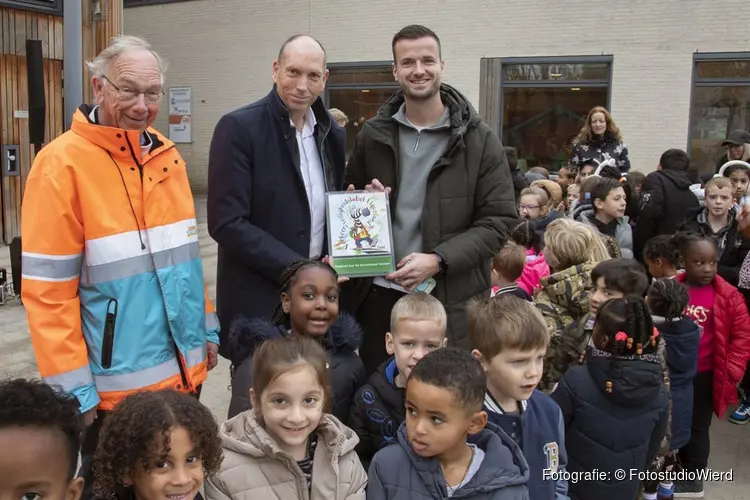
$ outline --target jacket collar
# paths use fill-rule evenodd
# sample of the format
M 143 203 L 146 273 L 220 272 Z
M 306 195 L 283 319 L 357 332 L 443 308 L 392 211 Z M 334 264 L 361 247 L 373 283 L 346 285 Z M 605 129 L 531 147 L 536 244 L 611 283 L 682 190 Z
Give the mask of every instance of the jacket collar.
M 290 114 L 288 109 L 279 96 L 276 85 L 275 84 L 267 96 L 267 101 L 273 114 L 281 123 L 283 127 L 292 128 Z M 315 128 L 320 130 L 325 133 L 329 131 L 332 123 L 331 118 L 325 107 L 322 99 L 319 96 L 313 103 L 311 107 L 315 120 Z
M 586 368 L 595 385 L 607 399 L 623 406 L 632 405 L 641 405 L 656 398 L 663 385 L 663 374 L 661 366 L 661 358 L 657 352 L 640 355 L 621 355 L 617 356 L 593 346 L 587 346 Z M 606 381 L 612 381 L 612 393 L 606 393 Z
M 148 128 L 145 133 L 149 136 L 152 145 L 148 154 L 141 159 L 138 153 L 141 143 L 141 132 L 134 130 L 128 130 L 96 124 L 91 120 L 90 115 L 93 110 L 94 105 L 80 105 L 73 117 L 71 129 L 77 135 L 84 138 L 99 147 L 106 150 L 113 158 L 122 161 L 136 161 L 140 163 L 145 163 L 149 157 L 153 157 L 165 150 L 175 145 L 152 128 Z
M 443 103 L 449 110 L 452 134 L 447 156 L 451 157 L 458 153 L 458 146 L 463 145 L 463 137 L 469 128 L 475 127 L 481 122 L 481 118 L 468 100 L 456 89 L 446 84 L 440 84 L 440 95 Z M 406 100 L 402 91 L 397 91 L 380 108 L 377 115 L 368 121 L 366 125 L 372 132 L 373 138 L 379 142 L 393 145 L 393 139 L 397 131 L 397 124 L 392 118 L 399 110 Z
M 286 325 L 276 324 L 264 318 L 253 318 L 237 317 L 231 324 L 229 330 L 229 346 L 232 362 L 237 366 L 250 356 L 256 347 L 261 343 L 267 340 L 288 335 L 290 328 Z M 320 339 L 323 346 L 335 352 L 354 352 L 360 345 L 364 333 L 354 317 L 345 313 L 341 313 L 331 327 L 327 334 Z
M 529 466 L 520 448 L 500 427 L 488 422 L 485 428 L 476 434 L 468 436 L 467 442 L 476 446 L 485 452 L 485 459 L 473 478 L 456 492 L 453 498 L 472 498 L 490 492 L 507 487 L 527 484 L 529 476 Z M 435 498 L 447 498 L 445 482 L 439 462 L 435 457 L 426 458 L 417 455 L 409 443 L 405 423 L 402 423 L 398 430 L 398 441 L 413 468 L 422 481 L 424 487 Z M 395 466 L 403 466 L 400 462 Z
M 224 449 L 237 453 L 257 458 L 268 457 L 292 459 L 291 457 L 279 448 L 276 442 L 259 422 L 255 411 L 251 409 L 240 414 L 224 423 L 220 426 L 219 433 Z M 317 449 L 326 449 L 336 459 L 345 454 L 353 451 L 359 440 L 354 432 L 333 416 L 324 413 L 316 430 L 318 441 Z

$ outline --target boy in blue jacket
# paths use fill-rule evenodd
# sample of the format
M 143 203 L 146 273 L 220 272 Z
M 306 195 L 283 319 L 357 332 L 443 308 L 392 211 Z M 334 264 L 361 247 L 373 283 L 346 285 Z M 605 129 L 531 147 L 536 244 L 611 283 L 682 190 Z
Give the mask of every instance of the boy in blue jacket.
M 530 497 L 526 486 L 529 476 L 528 465 L 518 445 L 501 430 L 487 423 L 487 415 L 482 409 L 486 380 L 482 367 L 467 351 L 457 348 L 447 347 L 430 352 L 416 364 L 407 381 L 406 394 L 406 418 L 398 432 L 398 443 L 381 449 L 372 460 L 368 475 L 367 500 L 399 500 L 456 498 L 478 500 L 525 500 Z
M 563 415 L 557 404 L 548 396 L 536 389 L 542 377 L 545 354 L 549 341 L 549 335 L 543 318 L 533 304 L 513 296 L 504 295 L 495 297 L 487 301 L 476 301 L 469 307 L 468 332 L 473 356 L 480 362 L 487 376 L 487 388 L 484 400 L 484 409 L 487 413 L 489 421 L 505 431 L 521 448 L 530 468 L 528 486 L 530 497 L 535 500 L 567 500 L 567 481 L 555 477 L 559 472 L 564 471 L 567 463 Z
M 405 388 L 408 377 L 415 365 L 427 354 L 446 345 L 446 333 L 447 317 L 444 307 L 438 299 L 426 293 L 416 292 L 404 295 L 396 302 L 391 312 L 391 329 L 385 336 L 386 350 L 391 357 L 379 366 L 366 383 L 357 392 L 350 410 L 348 425 L 359 436 L 359 442 L 355 449 L 364 467 L 368 467 L 371 459 L 377 451 L 386 446 L 398 442 L 397 433 L 399 427 L 405 420 Z

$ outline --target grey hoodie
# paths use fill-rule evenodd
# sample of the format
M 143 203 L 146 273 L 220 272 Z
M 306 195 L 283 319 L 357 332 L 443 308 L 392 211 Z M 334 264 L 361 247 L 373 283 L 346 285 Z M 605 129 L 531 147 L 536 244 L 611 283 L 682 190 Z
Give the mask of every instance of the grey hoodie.
M 622 257 L 631 259 L 634 258 L 632 229 L 629 223 L 629 218 L 627 215 L 617 219 L 617 224 L 615 232 L 615 240 L 620 248 Z M 598 231 L 598 229 L 595 224 L 591 222 L 591 219 L 595 217 L 593 207 L 580 212 L 577 216 L 576 220 L 583 222 L 592 226 Z
M 428 178 L 433 166 L 445 153 L 451 140 L 450 109 L 446 105 L 442 115 L 436 123 L 427 127 L 418 127 L 412 124 L 406 115 L 406 103 L 403 103 L 392 119 L 399 124 L 398 133 L 400 181 L 408 195 L 401 198 L 395 208 L 393 217 L 394 249 L 397 263 L 405 256 L 415 252 L 419 253 L 423 252 L 422 243 L 421 220 Z
M 398 432 L 398 443 L 383 448 L 374 456 L 369 469 L 369 483 L 367 489 L 367 500 L 407 500 L 428 498 L 441 499 L 448 498 L 446 484 L 440 465 L 436 458 L 424 458 L 416 454 L 408 443 L 405 424 L 402 424 Z M 526 485 L 529 478 L 529 467 L 519 446 L 498 427 L 488 422 L 487 428 L 469 437 L 468 442 L 485 451 L 485 457 L 479 469 L 469 482 L 455 491 L 451 498 L 456 499 L 495 500 L 529 500 L 529 494 Z

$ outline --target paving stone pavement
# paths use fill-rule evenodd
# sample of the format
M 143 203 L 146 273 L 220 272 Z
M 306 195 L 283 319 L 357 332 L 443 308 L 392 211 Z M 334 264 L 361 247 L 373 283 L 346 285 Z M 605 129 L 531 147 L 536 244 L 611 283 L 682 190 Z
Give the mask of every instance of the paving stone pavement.
M 738 426 L 727 422 L 726 417 L 721 421 L 714 419 L 711 432 L 712 448 L 709 466 L 715 471 L 723 472 L 733 470 L 733 481 L 706 483 L 706 498 L 712 500 L 743 500 L 750 497 L 750 426 Z M 23 306 L 18 304 L 14 299 L 0 307 L 0 379 L 19 377 L 38 377 Z M 229 382 L 229 363 L 222 359 L 218 367 L 211 372 L 202 392 L 201 401 L 212 410 L 218 421 L 222 422 L 226 417 L 230 397 Z M 203 259 L 204 273 L 211 298 L 215 298 L 217 247 L 215 242 L 207 235 L 205 197 L 196 197 L 196 208 L 199 225 L 200 248 Z M 9 248 L 0 246 L 0 268 L 10 269 Z M 627 428 L 613 430 L 613 432 L 628 432 Z

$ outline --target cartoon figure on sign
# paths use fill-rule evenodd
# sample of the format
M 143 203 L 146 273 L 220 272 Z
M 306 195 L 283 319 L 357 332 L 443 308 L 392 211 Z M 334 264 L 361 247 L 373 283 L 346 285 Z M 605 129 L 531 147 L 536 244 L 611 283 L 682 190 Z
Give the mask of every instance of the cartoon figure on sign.
M 375 246 L 377 239 L 372 237 L 362 221 L 362 217 L 369 217 L 371 214 L 368 207 L 364 207 L 350 206 L 349 214 L 353 221 L 352 227 L 349 232 L 350 237 L 354 240 L 357 249 L 362 249 L 362 242 L 365 241 L 371 247 Z
M 331 217 L 332 225 L 331 231 L 333 236 L 332 257 L 347 257 L 367 255 L 387 255 L 389 251 L 389 233 L 383 233 L 384 226 L 388 230 L 387 208 L 386 199 L 380 199 L 376 194 L 354 193 L 333 197 L 335 205 L 328 208 L 336 215 Z

